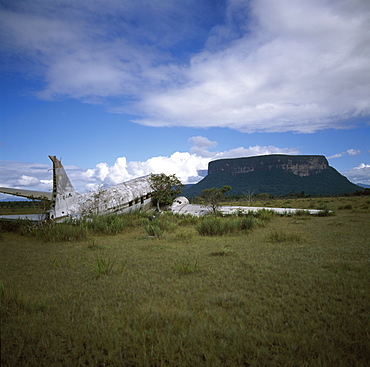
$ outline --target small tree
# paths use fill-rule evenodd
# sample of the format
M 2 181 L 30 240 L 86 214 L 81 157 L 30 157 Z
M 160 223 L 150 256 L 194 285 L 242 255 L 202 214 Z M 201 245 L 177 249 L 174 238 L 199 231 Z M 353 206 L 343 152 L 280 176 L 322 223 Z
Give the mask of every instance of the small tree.
M 157 204 L 158 212 L 160 209 L 160 205 L 171 204 L 173 200 L 176 196 L 180 195 L 183 187 L 184 187 L 180 180 L 173 174 L 168 176 L 163 173 L 159 174 L 151 174 L 149 180 L 151 189 L 153 190 L 152 195 Z
M 212 212 L 212 213 L 216 215 L 221 203 L 225 198 L 225 193 L 231 190 L 231 186 L 226 185 L 218 189 L 213 187 L 213 188 L 202 190 L 202 194 L 201 197 L 203 200 L 205 206 L 209 207 Z
M 38 218 L 40 222 L 44 219 L 44 216 L 47 211 L 50 210 L 51 204 L 51 200 L 45 196 L 41 196 L 36 200 L 32 198 L 32 206 L 39 218 Z
M 245 193 L 244 191 L 244 195 L 247 201 L 247 203 L 250 207 L 252 204 L 257 198 L 255 194 L 255 191 L 251 189 L 248 189 Z

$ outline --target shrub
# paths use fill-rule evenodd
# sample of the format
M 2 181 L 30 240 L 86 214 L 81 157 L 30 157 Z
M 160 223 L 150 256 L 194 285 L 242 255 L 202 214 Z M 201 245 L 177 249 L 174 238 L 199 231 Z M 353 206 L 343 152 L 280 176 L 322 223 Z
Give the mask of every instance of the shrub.
M 199 268 L 198 260 L 197 259 L 193 260 L 188 259 L 184 260 L 176 260 L 174 264 L 174 266 L 175 270 L 182 274 L 188 274 L 196 272 Z
M 247 230 L 251 230 L 255 228 L 260 222 L 258 219 L 252 216 L 246 216 L 248 217 L 243 217 L 238 220 L 238 229 L 243 231 Z
M 49 224 L 45 224 L 37 226 L 32 229 L 31 234 L 35 236 L 39 239 L 49 242 L 65 241 L 70 242 L 85 240 L 88 236 L 88 232 L 86 227 L 81 226 L 77 226 L 73 224 L 69 223 L 53 223 Z
M 196 229 L 199 234 L 205 236 L 218 236 L 228 234 L 234 231 L 236 226 L 235 225 L 235 220 L 226 220 L 225 218 L 221 218 L 213 216 L 207 216 L 198 221 L 196 225 Z
M 111 215 L 96 216 L 76 222 L 76 225 L 80 225 L 84 226 L 91 232 L 95 234 L 115 235 L 121 233 L 130 227 L 134 226 L 135 222 L 135 217 L 132 215 L 123 215 L 109 214 Z
M 334 212 L 330 210 L 326 204 L 322 204 L 317 208 L 321 211 L 316 215 L 320 217 L 333 216 L 334 214 Z
M 276 213 L 271 210 L 266 209 L 262 209 L 252 214 L 256 217 L 264 222 L 266 222 L 271 221 L 274 216 L 276 216 Z
M 311 215 L 309 211 L 310 210 L 306 210 L 302 209 L 300 210 L 296 210 L 294 214 L 296 216 L 309 216 Z
M 293 233 L 285 232 L 280 230 L 276 230 L 269 233 L 268 238 L 271 242 L 283 243 L 284 242 L 293 242 L 300 243 L 304 240 L 302 234 L 298 233 Z
M 354 208 L 352 204 L 347 204 L 345 205 L 340 206 L 339 205 L 338 210 L 353 210 Z
M 150 223 L 146 225 L 145 229 L 149 236 L 151 236 L 157 238 L 163 237 L 164 233 L 164 229 L 157 223 Z
M 6 233 L 4 232 L 12 233 L 25 234 L 29 232 L 34 225 L 34 223 L 29 220 L 25 219 L 19 219 L 15 220 L 0 220 L 0 231 Z
M 267 221 L 271 220 L 274 214 L 270 211 L 266 210 L 261 210 L 257 212 L 251 212 L 247 214 L 242 216 L 241 214 L 233 215 L 223 217 L 207 216 L 199 219 L 196 225 L 196 229 L 199 234 L 205 236 L 217 236 L 224 235 L 240 231 L 247 231 L 252 230 L 260 226 L 264 226 Z
M 112 274 L 114 272 L 114 268 L 116 264 L 116 258 L 114 259 L 104 258 L 100 256 L 97 256 L 95 262 L 91 267 L 93 273 L 96 277 L 100 277 L 106 275 Z M 121 265 L 118 270 L 119 272 L 123 272 L 127 262 L 122 262 Z

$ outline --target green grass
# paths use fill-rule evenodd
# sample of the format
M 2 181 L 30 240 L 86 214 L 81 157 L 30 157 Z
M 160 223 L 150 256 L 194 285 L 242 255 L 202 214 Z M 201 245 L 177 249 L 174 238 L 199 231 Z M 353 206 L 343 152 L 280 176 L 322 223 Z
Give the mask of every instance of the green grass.
M 370 274 L 370 212 L 366 198 L 322 198 L 292 200 L 289 205 L 304 209 L 323 205 L 336 212 L 336 216 L 320 217 L 303 215 L 295 216 L 274 216 L 252 230 L 236 230 L 220 236 L 201 236 L 196 229 L 198 221 L 181 216 L 165 215 L 159 219 L 164 232 L 162 236 L 153 240 L 146 231 L 148 220 L 143 217 L 126 218 L 130 223 L 122 232 L 107 234 L 91 231 L 85 240 L 44 241 L 41 237 L 5 231 L 0 240 L 1 366 L 289 366 L 367 366 L 370 359 L 370 296 L 369 292 Z

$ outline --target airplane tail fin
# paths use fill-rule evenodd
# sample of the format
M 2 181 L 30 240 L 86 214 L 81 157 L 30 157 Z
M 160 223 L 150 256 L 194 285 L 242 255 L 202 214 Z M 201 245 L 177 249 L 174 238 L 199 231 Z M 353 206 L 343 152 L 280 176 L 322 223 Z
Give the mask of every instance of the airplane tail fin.
M 71 208 L 75 203 L 76 196 L 78 195 L 70 181 L 60 160 L 57 159 L 56 156 L 49 156 L 49 157 L 53 163 L 53 191 L 52 193 L 53 207 L 51 211 L 51 219 L 56 218 L 63 216 L 68 215 Z
M 56 156 L 49 156 L 53 163 L 53 195 L 56 194 L 67 194 L 71 193 L 72 194 L 76 193 L 70 181 L 60 160 L 57 159 Z

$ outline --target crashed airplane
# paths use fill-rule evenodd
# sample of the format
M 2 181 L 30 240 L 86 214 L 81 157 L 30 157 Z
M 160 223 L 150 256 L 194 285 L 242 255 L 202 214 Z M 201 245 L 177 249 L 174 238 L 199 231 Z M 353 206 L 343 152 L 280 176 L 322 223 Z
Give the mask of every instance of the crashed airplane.
M 103 188 L 97 191 L 80 194 L 75 191 L 69 179 L 61 162 L 54 156 L 49 156 L 53 164 L 53 187 L 52 192 L 44 192 L 0 187 L 0 192 L 32 199 L 46 200 L 50 202 L 50 208 L 42 215 L 33 215 L 1 216 L 0 218 L 9 219 L 15 219 L 20 218 L 40 221 L 41 220 L 62 221 L 68 218 L 78 218 L 94 214 L 98 215 L 127 213 L 139 209 L 146 210 L 152 207 L 151 199 L 153 191 L 150 184 L 149 175 L 131 180 L 112 187 Z M 206 206 L 190 204 L 186 197 L 181 196 L 175 199 L 170 209 L 174 213 L 198 216 L 209 214 L 210 210 Z M 293 214 L 301 209 L 251 207 L 241 206 L 220 206 L 219 211 L 223 214 L 247 213 L 264 209 L 273 211 L 279 214 Z M 311 214 L 318 214 L 321 210 L 311 210 L 304 210 Z
M 54 156 L 49 156 L 53 163 L 53 188 L 52 192 L 44 192 L 0 187 L 0 192 L 32 199 L 50 200 L 50 208 L 40 220 L 62 221 L 67 218 L 77 218 L 92 214 L 103 215 L 113 213 L 119 214 L 128 212 L 142 208 L 144 209 L 151 206 L 151 194 L 152 190 L 149 181 L 149 176 L 146 176 L 128 181 L 112 187 L 103 188 L 97 191 L 80 194 L 75 191 L 69 179 L 61 162 Z M 23 218 L 36 219 L 29 216 Z

